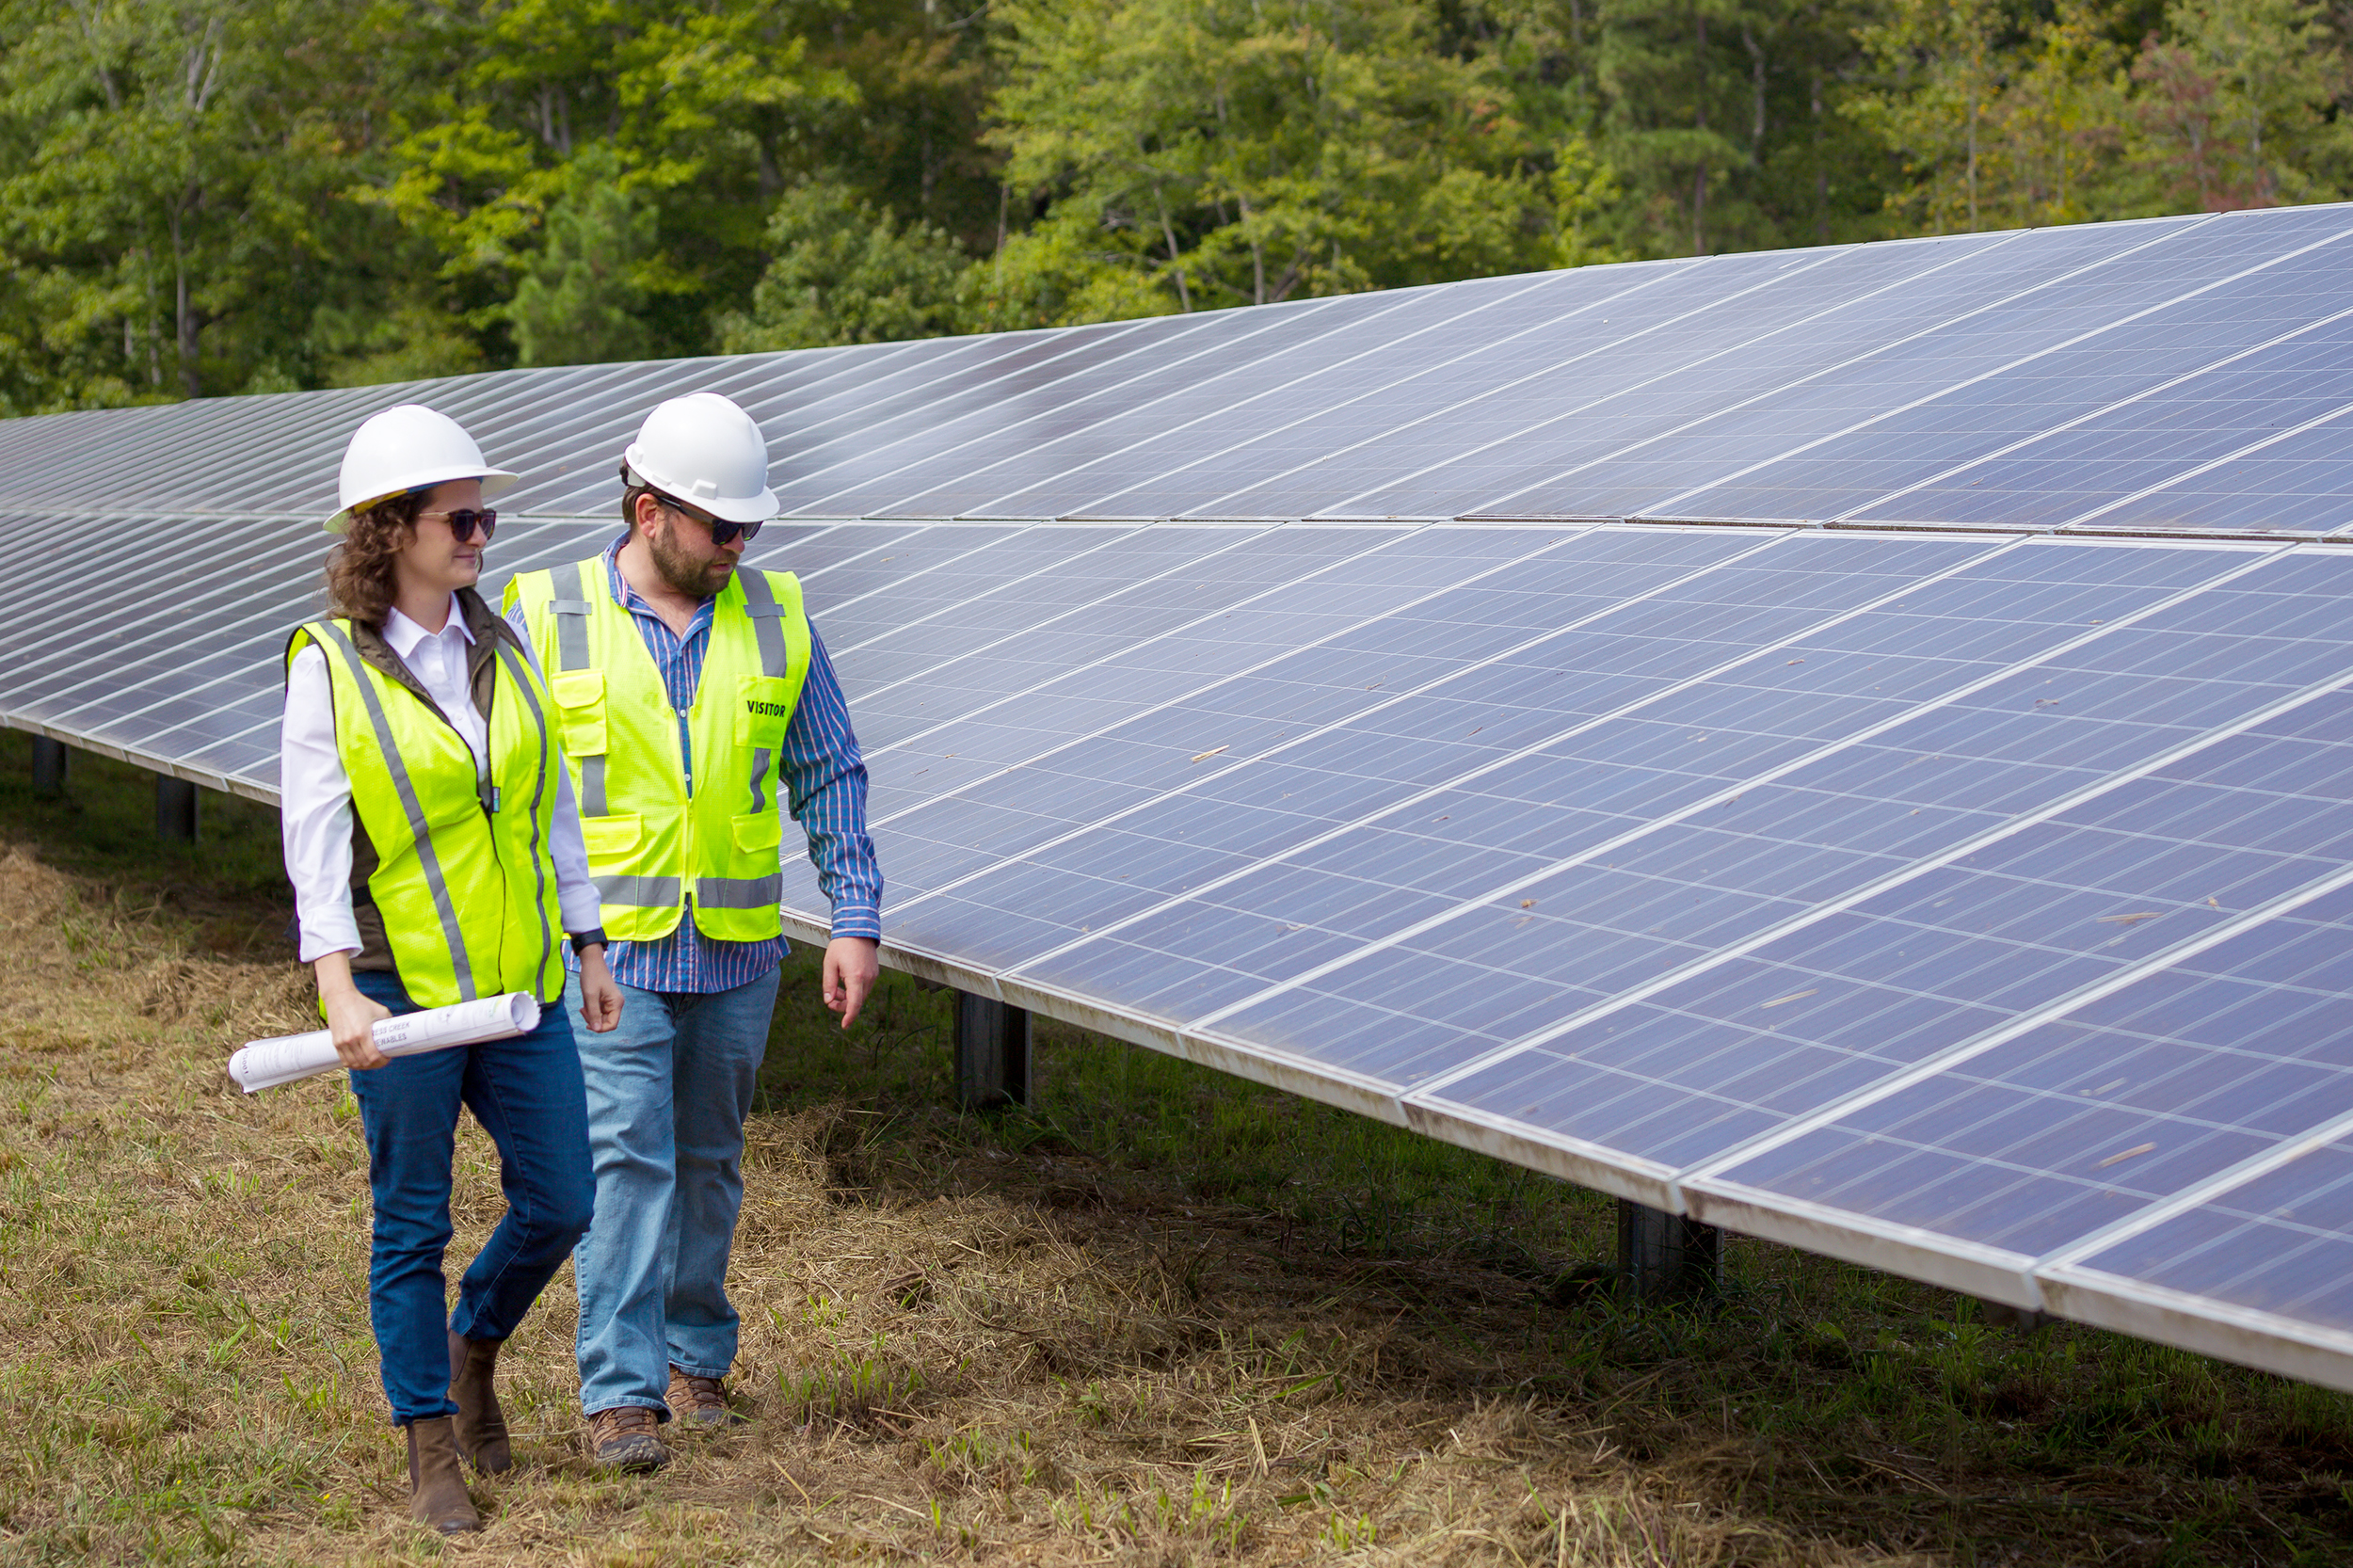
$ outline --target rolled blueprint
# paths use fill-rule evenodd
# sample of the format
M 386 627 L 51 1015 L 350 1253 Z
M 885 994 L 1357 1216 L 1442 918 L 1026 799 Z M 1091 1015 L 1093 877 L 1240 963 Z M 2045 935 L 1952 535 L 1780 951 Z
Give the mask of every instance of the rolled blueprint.
M 377 1020 L 371 1031 L 375 1045 L 390 1058 L 522 1035 L 536 1028 L 541 1011 L 538 1002 L 527 993 L 506 994 Z M 249 1042 L 232 1054 L 227 1072 L 249 1094 L 319 1075 L 342 1065 L 328 1031 L 321 1031 Z

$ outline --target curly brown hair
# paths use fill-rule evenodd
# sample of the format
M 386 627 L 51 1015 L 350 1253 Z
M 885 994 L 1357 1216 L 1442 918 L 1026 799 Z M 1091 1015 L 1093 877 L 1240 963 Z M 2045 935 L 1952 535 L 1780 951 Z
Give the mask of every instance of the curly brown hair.
M 394 559 L 415 537 L 415 520 L 430 491 L 422 489 L 388 498 L 353 511 L 342 540 L 329 552 L 325 569 L 328 614 L 363 625 L 380 627 L 397 594 Z

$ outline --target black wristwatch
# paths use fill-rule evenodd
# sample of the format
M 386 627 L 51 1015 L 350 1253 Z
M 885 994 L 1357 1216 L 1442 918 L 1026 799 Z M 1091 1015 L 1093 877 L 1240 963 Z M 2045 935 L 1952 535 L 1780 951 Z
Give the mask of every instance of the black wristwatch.
M 601 926 L 570 934 L 569 940 L 575 955 L 583 953 L 585 948 L 591 945 L 603 946 L 610 945 Z

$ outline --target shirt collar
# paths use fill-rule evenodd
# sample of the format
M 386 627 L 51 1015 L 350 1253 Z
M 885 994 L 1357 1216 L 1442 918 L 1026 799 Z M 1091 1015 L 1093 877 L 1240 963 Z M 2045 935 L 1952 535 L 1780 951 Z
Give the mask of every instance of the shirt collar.
M 398 656 L 406 661 L 418 645 L 431 636 L 447 636 L 453 627 L 467 646 L 471 646 L 475 639 L 467 625 L 457 596 L 453 592 L 444 627 L 440 633 L 430 633 L 396 607 L 389 609 L 383 627 L 384 639 Z

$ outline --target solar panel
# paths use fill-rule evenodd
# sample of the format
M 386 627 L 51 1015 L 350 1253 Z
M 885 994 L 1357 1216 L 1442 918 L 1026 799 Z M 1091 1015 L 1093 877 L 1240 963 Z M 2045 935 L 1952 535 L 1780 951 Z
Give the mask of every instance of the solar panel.
M 2353 831 L 2332 829 L 2353 738 L 2352 525 L 2353 209 L 2332 206 L 1615 266 L 1085 328 L 720 359 L 509 371 L 437 382 L 48 416 L 0 427 L 0 719 L 270 800 L 285 633 L 313 607 L 341 447 L 366 412 L 415 399 L 450 411 L 525 481 L 502 501 L 501 573 L 584 557 L 615 536 L 618 454 L 651 403 L 694 389 L 727 391 L 762 421 L 788 508 L 749 558 L 795 570 L 856 712 L 890 896 L 888 962 L 1733 1227 L 2353 1388 Z M 787 924 L 822 936 L 824 904 L 804 864 L 787 868 Z
M 1669 516 L 1834 519 L 1959 462 L 2050 428 L 2342 309 L 2342 275 L 2353 257 L 2353 227 L 2340 219 L 2315 234 L 2293 230 L 2279 235 L 2286 253 L 2255 254 L 2193 230 L 2114 264 L 2089 270 L 2057 298 L 2024 314 L 2004 312 L 1965 330 L 1945 330 L 1925 340 L 1915 397 L 1857 418 L 1839 407 L 1810 431 L 1797 413 L 1810 399 L 1781 397 L 1773 423 L 1745 442 L 1721 443 L 1709 459 L 1744 465 L 1721 482 L 1681 489 L 1662 472 L 1627 477 L 1632 488 L 1605 495 L 1623 511 Z

